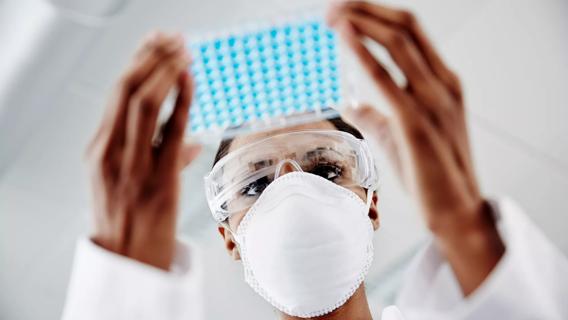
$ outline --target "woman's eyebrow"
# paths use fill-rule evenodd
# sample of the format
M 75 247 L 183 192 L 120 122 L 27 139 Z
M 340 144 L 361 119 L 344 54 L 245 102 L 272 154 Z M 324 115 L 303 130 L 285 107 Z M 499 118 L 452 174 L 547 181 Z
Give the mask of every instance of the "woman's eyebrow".
M 272 159 L 265 159 L 261 160 L 258 160 L 249 164 L 250 165 L 256 170 L 267 167 L 271 166 L 274 164 L 274 160 Z
M 330 146 L 322 146 L 307 150 L 306 149 L 305 155 L 308 157 L 310 157 L 317 153 L 319 151 L 333 151 L 337 153 L 339 153 L 334 147 Z

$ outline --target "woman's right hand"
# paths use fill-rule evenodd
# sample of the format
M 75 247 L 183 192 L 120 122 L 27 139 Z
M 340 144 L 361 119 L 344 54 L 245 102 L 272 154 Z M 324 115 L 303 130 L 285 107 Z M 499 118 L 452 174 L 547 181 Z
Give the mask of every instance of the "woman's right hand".
M 174 255 L 176 222 L 179 198 L 181 170 L 199 154 L 199 146 L 184 145 L 184 138 L 192 92 L 192 81 L 188 71 L 190 60 L 181 35 L 168 35 L 156 32 L 145 41 L 134 56 L 131 65 L 125 70 L 115 88 L 98 131 L 87 149 L 86 156 L 90 168 L 94 205 L 95 230 L 91 240 L 106 249 L 114 252 L 166 270 L 170 267 Z M 178 92 L 174 109 L 159 136 L 155 135 L 160 108 L 168 93 L 176 87 Z
M 417 200 L 426 223 L 436 237 L 437 243 L 453 268 L 464 293 L 468 294 L 478 287 L 499 260 L 504 251 L 504 245 L 498 235 L 491 211 L 478 186 L 469 145 L 463 94 L 459 79 L 446 65 L 436 51 L 417 21 L 411 13 L 364 1 L 348 1 L 334 7 L 329 14 L 329 24 L 337 29 L 369 74 L 374 86 L 388 98 L 394 115 L 388 119 L 374 108 L 366 106 L 350 110 L 346 117 L 370 136 L 386 143 L 386 151 L 394 161 L 405 184 Z M 363 43 L 365 39 L 372 40 L 385 48 L 406 78 L 407 86 L 399 86 L 379 60 L 374 57 Z

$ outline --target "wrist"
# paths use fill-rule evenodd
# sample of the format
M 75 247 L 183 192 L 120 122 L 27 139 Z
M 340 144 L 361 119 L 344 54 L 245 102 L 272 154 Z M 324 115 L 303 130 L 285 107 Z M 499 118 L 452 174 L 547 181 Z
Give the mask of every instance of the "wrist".
M 426 212 L 426 218 L 427 226 L 431 233 L 438 238 L 442 239 L 463 238 L 467 235 L 474 235 L 485 232 L 496 227 L 496 225 L 492 210 L 488 202 L 483 199 L 477 201 L 467 206 L 463 205 L 457 206 L 449 206 L 442 208 L 435 208 L 435 210 L 427 210 L 433 212 Z
M 471 254 L 476 254 L 493 253 L 500 257 L 504 250 L 504 246 L 498 232 L 494 212 L 490 204 L 486 200 L 481 199 L 480 203 L 473 209 L 449 219 L 443 223 L 443 227 L 438 227 L 432 230 L 438 244 L 445 253 L 449 254 L 455 252 L 467 252 Z
M 164 270 L 169 270 L 174 258 L 175 250 L 175 237 L 174 235 L 148 234 L 142 234 L 138 239 L 134 236 L 126 254 L 128 257 Z
M 482 200 L 482 205 L 480 205 L 478 211 L 472 213 L 472 217 L 466 218 L 460 222 L 453 222 L 448 224 L 449 231 L 443 232 L 439 232 L 435 234 L 435 238 L 437 246 L 441 253 L 449 263 L 456 277 L 464 295 L 467 296 L 480 286 L 488 276 L 500 260 L 505 251 L 505 246 L 498 232 L 493 212 L 491 207 L 486 201 Z
M 166 236 L 154 233 L 153 234 L 145 233 L 147 234 L 132 235 L 127 239 L 123 237 L 118 237 L 104 236 L 100 234 L 95 234 L 90 238 L 95 244 L 109 251 L 164 270 L 169 270 L 174 258 L 175 250 L 175 236 L 172 234 Z

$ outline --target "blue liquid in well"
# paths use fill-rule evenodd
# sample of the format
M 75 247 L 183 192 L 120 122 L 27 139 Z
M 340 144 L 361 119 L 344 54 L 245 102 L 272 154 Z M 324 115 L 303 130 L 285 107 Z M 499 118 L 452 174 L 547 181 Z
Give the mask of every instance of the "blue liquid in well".
M 341 97 L 339 93 L 340 79 L 337 57 L 337 36 L 320 20 L 308 20 L 302 22 L 271 27 L 241 34 L 231 34 L 211 40 L 191 43 L 190 48 L 193 56 L 192 71 L 196 85 L 196 92 L 190 114 L 190 129 L 192 133 L 198 133 L 211 128 L 224 128 L 242 125 L 247 122 L 312 110 L 317 107 L 326 109 L 340 101 Z

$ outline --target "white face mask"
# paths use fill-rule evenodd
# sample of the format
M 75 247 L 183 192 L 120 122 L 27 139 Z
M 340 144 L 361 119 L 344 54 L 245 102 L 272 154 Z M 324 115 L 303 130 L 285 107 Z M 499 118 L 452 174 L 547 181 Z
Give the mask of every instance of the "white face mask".
M 345 303 L 362 283 L 372 262 L 373 254 L 373 227 L 368 215 L 370 199 L 365 203 L 353 192 L 319 176 L 303 172 L 292 172 L 279 177 L 268 186 L 247 213 L 240 224 L 235 237 L 238 244 L 244 268 L 246 282 L 260 295 L 275 307 L 286 314 L 305 318 L 318 316 L 331 312 Z

